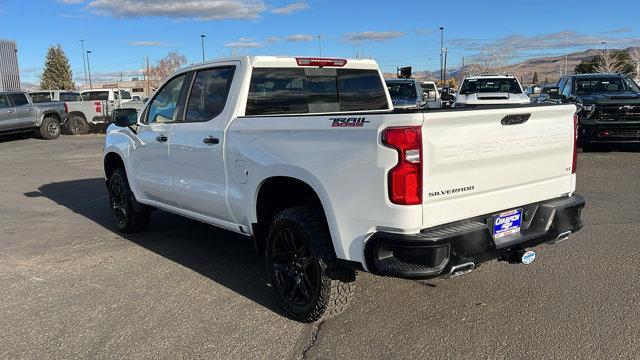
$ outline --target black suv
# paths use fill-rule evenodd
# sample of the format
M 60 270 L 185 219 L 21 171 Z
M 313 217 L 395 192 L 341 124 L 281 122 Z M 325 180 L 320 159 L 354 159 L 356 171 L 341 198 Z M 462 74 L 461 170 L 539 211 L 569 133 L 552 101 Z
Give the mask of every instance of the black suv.
M 640 89 L 636 83 L 626 75 L 618 74 L 581 74 L 561 78 L 558 84 L 559 101 L 565 103 L 574 103 L 578 106 L 579 124 L 578 136 L 580 144 L 585 145 L 591 143 L 640 143 Z

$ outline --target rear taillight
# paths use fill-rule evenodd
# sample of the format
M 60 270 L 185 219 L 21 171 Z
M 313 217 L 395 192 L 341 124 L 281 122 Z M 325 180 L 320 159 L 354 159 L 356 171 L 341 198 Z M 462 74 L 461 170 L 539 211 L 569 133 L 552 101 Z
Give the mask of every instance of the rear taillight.
M 574 132 L 573 150 L 572 169 L 572 174 L 576 174 L 577 160 L 577 156 L 578 150 L 577 152 L 578 138 L 578 130 L 579 118 L 577 113 L 575 114 L 574 115 L 574 124 L 573 128 Z
M 395 127 L 385 129 L 382 134 L 382 140 L 383 144 L 398 151 L 398 164 L 390 170 L 388 176 L 388 186 L 389 198 L 392 203 L 402 205 L 416 205 L 422 203 L 422 142 L 421 127 Z
M 66 102 L 64 104 L 64 109 L 65 113 L 68 113 L 68 106 Z

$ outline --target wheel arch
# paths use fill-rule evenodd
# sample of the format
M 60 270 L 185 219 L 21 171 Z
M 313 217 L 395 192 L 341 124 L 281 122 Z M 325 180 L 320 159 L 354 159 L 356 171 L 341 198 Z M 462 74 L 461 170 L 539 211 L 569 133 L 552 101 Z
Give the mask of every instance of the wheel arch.
M 345 257 L 341 246 L 333 212 L 327 195 L 323 188 L 310 179 L 288 175 L 279 174 L 264 178 L 257 186 L 253 202 L 251 225 L 256 250 L 260 253 L 264 250 L 264 242 L 268 234 L 270 223 L 276 213 L 286 208 L 302 205 L 311 205 L 315 207 L 326 223 L 330 232 L 334 249 L 338 258 Z

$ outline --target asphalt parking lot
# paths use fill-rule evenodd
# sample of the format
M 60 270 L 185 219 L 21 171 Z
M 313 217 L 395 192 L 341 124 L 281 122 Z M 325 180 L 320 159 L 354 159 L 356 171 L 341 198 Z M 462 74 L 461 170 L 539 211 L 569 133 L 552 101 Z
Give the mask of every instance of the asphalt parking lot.
M 453 280 L 409 281 L 359 274 L 356 300 L 344 314 L 316 325 L 299 324 L 282 316 L 266 282 L 262 259 L 254 254 L 249 239 L 161 211 L 153 212 L 150 230 L 127 238 L 115 233 L 111 225 L 101 167 L 102 135 L 64 136 L 54 142 L 27 138 L 0 138 L 0 358 L 74 358 L 382 358 L 640 358 L 640 261 L 638 255 L 640 232 L 640 152 L 632 148 L 621 151 L 600 150 L 579 154 L 578 193 L 586 197 L 585 230 L 559 245 L 543 247 L 532 265 L 512 265 L 494 262 Z

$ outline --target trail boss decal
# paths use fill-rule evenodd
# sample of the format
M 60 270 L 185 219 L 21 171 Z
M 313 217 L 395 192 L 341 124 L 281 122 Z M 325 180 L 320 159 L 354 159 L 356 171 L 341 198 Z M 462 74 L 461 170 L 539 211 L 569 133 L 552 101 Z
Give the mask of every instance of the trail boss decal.
M 453 194 L 461 192 L 465 192 L 474 190 L 474 186 L 469 186 L 465 187 L 451 189 L 432 192 L 429 192 L 428 195 L 430 197 L 445 195 Z
M 365 117 L 358 117 L 348 118 L 344 117 L 346 118 L 329 118 L 329 120 L 333 122 L 332 123 L 331 127 L 363 127 L 364 125 L 365 124 L 370 122 L 366 120 L 365 121 Z

